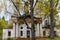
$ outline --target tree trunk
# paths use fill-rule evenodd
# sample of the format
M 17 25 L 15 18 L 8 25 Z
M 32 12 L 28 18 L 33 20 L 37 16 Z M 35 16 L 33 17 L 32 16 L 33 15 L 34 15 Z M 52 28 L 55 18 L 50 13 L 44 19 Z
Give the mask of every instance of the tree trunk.
M 54 23 L 54 18 L 53 13 L 54 15 L 53 10 L 53 0 L 50 0 L 50 38 L 54 38 L 54 26 L 53 21 Z
M 34 21 L 34 16 L 33 12 L 34 14 L 34 10 L 33 6 L 34 0 L 30 0 L 30 7 L 31 13 L 30 11 L 31 17 L 31 31 L 32 35 L 31 33 L 32 39 L 30 40 L 35 40 L 35 32 Z

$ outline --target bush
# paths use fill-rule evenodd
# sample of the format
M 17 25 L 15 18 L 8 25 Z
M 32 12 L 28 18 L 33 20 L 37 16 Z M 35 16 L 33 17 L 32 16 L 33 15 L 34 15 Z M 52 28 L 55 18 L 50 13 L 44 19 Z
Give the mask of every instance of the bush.
M 7 40 L 13 40 L 13 38 L 7 38 Z

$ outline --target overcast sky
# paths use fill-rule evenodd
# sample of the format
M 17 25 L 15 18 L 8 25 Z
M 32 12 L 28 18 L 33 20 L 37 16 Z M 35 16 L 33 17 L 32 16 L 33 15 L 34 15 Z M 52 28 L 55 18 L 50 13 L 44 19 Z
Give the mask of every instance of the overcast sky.
M 0 18 L 2 18 L 4 16 L 5 17 L 5 20 L 9 20 L 11 18 L 11 14 L 14 13 L 14 10 L 13 9 L 14 9 L 12 3 L 9 1 L 7 0 L 2 1 L 0 0 L 0 4 L 2 3 L 6 5 L 6 10 L 5 10 L 5 7 L 2 8 L 3 10 L 0 12 Z M 8 11 L 7 13 L 6 10 Z M 0 6 L 1 6 L 1 5 Z M 4 9 L 3 8 L 4 8 Z M 9 13 L 8 13 L 9 12 Z

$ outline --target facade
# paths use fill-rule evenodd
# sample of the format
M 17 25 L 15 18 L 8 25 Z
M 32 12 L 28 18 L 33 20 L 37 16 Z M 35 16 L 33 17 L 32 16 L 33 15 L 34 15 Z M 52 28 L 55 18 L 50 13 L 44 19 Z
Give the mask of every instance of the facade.
M 3 39 L 12 38 L 16 37 L 14 36 L 18 37 L 18 24 L 15 25 L 13 22 L 13 27 L 5 28 L 3 30 Z M 16 34 L 15 35 L 15 33 L 16 33 Z
M 31 21 L 30 16 L 27 16 L 25 19 L 25 20 L 28 25 L 28 27 L 25 23 L 23 24 L 18 25 L 18 23 L 13 23 L 13 26 L 11 28 L 7 28 L 3 29 L 3 39 L 12 38 L 16 37 L 16 38 L 20 37 L 21 38 L 31 38 Z M 48 18 L 44 18 L 46 19 L 42 20 L 42 23 L 40 19 L 41 18 L 34 18 L 35 28 L 35 36 L 38 37 L 48 37 L 50 33 L 50 29 L 49 26 L 45 26 L 50 24 L 48 24 L 48 21 L 49 23 Z M 58 31 L 59 29 L 58 30 L 56 29 L 54 30 L 58 32 L 56 33 L 58 37 L 58 35 L 60 35 L 59 32 L 60 34 L 60 31 Z M 46 22 L 47 20 L 47 24 Z

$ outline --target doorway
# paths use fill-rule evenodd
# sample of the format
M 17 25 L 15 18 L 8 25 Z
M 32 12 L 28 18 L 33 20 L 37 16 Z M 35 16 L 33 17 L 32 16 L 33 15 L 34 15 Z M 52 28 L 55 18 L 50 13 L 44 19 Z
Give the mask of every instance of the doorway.
M 27 38 L 30 38 L 30 30 L 27 30 Z
M 47 32 L 43 31 L 43 35 L 45 38 L 46 33 Z

